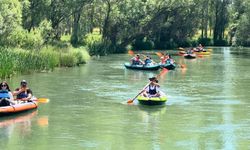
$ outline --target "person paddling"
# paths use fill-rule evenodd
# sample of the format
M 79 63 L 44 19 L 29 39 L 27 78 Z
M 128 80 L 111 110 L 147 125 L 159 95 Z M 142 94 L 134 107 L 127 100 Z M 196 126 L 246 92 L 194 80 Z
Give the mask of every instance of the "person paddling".
M 17 88 L 13 93 L 14 97 L 15 95 L 17 100 L 26 101 L 31 101 L 33 97 L 32 92 L 32 90 L 27 86 L 27 82 L 26 80 L 22 80 L 20 84 L 20 88 Z
M 144 62 L 140 59 L 140 55 L 138 54 L 136 54 L 135 57 L 131 58 L 131 64 L 134 65 L 142 65 L 143 63 Z
M 156 77 L 152 77 L 148 79 L 151 81 L 149 82 L 151 82 L 148 87 L 144 90 L 143 95 L 145 97 L 160 97 L 160 84 L 159 86 L 158 81 Z
M 1 82 L 0 85 L 0 106 L 6 106 L 13 105 L 16 103 L 13 101 L 14 99 L 8 84 L 6 83 L 8 82 L 3 81 L 5 82 Z

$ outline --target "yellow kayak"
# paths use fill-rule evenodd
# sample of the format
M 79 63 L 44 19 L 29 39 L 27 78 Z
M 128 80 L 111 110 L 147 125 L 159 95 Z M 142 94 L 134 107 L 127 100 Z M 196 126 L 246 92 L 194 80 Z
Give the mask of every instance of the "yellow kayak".
M 140 104 L 147 105 L 160 105 L 164 104 L 167 100 L 167 96 L 165 95 L 164 95 L 160 97 L 152 97 L 148 98 L 150 97 L 145 97 L 141 95 L 137 97 L 137 101 L 138 100 Z
M 207 51 L 205 52 L 194 52 L 198 55 L 210 55 L 211 53 Z

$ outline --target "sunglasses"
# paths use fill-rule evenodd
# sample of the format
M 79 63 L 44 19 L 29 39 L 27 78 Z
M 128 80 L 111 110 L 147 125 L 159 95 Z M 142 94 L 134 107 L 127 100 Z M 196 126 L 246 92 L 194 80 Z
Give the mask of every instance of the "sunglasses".
M 4 84 L 2 85 L 0 86 L 2 87 L 6 87 L 8 86 Z

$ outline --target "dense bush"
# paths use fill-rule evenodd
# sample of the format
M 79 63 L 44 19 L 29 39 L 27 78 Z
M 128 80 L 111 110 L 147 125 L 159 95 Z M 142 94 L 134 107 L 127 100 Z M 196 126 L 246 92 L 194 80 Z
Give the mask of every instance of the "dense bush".
M 212 41 L 211 38 L 201 38 L 201 36 L 198 40 L 198 43 L 203 44 L 201 45 L 207 46 L 212 45 Z
M 228 44 L 227 40 L 223 39 L 221 40 L 214 40 L 214 46 L 227 46 Z
M 133 49 L 138 50 L 149 50 L 154 48 L 154 44 L 153 41 L 149 40 L 145 38 L 138 38 L 134 41 L 136 42 L 133 42 L 132 47 L 133 45 Z

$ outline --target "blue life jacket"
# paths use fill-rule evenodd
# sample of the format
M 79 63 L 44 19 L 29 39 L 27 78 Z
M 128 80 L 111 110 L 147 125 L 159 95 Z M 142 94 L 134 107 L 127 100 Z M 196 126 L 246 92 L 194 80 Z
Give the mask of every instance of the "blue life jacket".
M 22 92 L 17 95 L 17 99 L 27 98 L 28 96 L 28 94 L 24 92 Z
M 171 60 L 169 59 L 167 59 L 166 62 L 166 64 L 171 64 Z
M 156 88 L 156 86 L 154 86 L 154 89 L 151 89 L 150 87 L 152 86 L 149 86 L 149 93 L 151 95 L 155 95 L 157 93 Z
M 7 90 L 0 90 L 0 99 L 5 98 L 10 98 L 9 94 Z
M 150 59 L 146 59 L 145 61 L 145 65 L 150 64 L 152 61 Z

